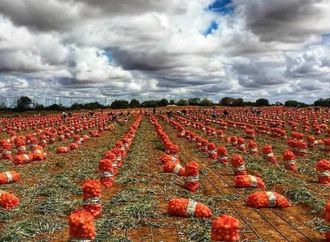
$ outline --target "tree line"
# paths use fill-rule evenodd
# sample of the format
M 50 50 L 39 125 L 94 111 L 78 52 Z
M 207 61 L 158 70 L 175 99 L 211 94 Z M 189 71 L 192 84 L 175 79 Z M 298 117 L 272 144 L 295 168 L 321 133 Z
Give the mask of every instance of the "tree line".
M 258 99 L 254 102 L 249 101 L 245 101 L 241 98 L 223 97 L 219 102 L 220 105 L 225 106 L 270 106 L 271 104 L 270 103 L 268 99 L 263 99 L 265 98 Z M 330 107 L 330 98 L 324 99 L 323 100 L 322 98 L 317 100 L 311 105 L 301 102 L 294 100 L 288 100 L 283 103 L 279 102 L 277 102 L 273 104 L 272 105 L 282 106 L 291 107 L 304 107 L 313 106 L 326 107 Z
M 210 100 L 206 98 L 202 99 L 198 98 L 181 99 L 177 101 L 173 100 L 168 100 L 164 98 L 159 100 L 149 100 L 141 102 L 137 99 L 133 99 L 129 101 L 125 100 L 114 100 L 111 104 L 106 106 L 101 104 L 97 102 L 92 102 L 83 104 L 75 103 L 68 107 L 64 106 L 60 104 L 53 104 L 49 106 L 45 106 L 37 103 L 35 105 L 30 98 L 26 96 L 21 96 L 23 97 L 18 98 L 16 103 L 16 107 L 12 108 L 3 107 L 5 106 L 0 107 L 0 110 L 15 111 L 19 112 L 24 111 L 32 110 L 39 111 L 53 111 L 76 110 L 86 109 L 89 110 L 110 108 L 115 109 L 137 108 L 141 107 L 145 108 L 164 107 L 169 105 L 186 106 L 188 105 L 193 106 L 212 106 L 216 105 L 237 107 L 244 106 L 255 106 L 259 107 L 264 106 L 269 106 L 271 105 L 268 99 L 262 98 L 258 99 L 254 102 L 249 101 L 245 101 L 241 98 L 225 97 L 221 99 L 218 103 L 214 103 Z M 290 107 L 305 107 L 310 105 L 294 100 L 288 100 L 283 103 L 277 102 L 272 105 L 278 105 Z M 325 99 L 319 99 L 314 102 L 314 106 L 330 107 L 330 98 Z

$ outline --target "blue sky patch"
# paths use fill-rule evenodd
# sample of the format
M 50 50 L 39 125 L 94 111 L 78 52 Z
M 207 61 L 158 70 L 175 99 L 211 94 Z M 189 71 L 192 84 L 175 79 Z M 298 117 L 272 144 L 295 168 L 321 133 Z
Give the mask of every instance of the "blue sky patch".
M 208 6 L 208 10 L 216 13 L 223 14 L 229 14 L 233 13 L 235 7 L 231 6 L 232 0 L 214 0 L 214 2 Z
M 322 37 L 322 42 L 324 43 L 328 43 L 326 44 L 330 43 L 330 33 L 326 33 L 328 34 L 323 34 Z
M 214 19 L 210 24 L 208 28 L 207 29 L 203 34 L 205 37 L 210 34 L 212 35 L 219 27 L 219 25 Z
M 110 63 L 111 63 L 113 59 L 112 53 L 111 50 L 107 49 L 105 49 L 104 52 L 105 56 L 107 56 L 109 64 Z

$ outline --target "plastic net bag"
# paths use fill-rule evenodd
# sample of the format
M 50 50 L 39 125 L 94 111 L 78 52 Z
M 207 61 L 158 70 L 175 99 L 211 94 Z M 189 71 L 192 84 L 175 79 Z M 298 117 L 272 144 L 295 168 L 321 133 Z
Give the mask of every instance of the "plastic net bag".
M 15 171 L 8 171 L 4 172 L 1 172 L 0 175 L 0 184 L 6 184 L 13 183 L 19 180 L 20 176 L 20 174 Z
M 283 208 L 291 206 L 289 202 L 284 196 L 277 193 L 268 191 L 269 192 L 255 192 L 249 195 L 246 199 L 247 204 L 252 207 L 258 208 L 273 207 Z
M 91 240 L 95 238 L 96 234 L 96 232 L 94 224 L 94 217 L 87 211 L 83 210 L 79 210 L 74 212 L 69 216 L 69 225 L 70 229 L 69 230 L 70 240 Z
M 211 234 L 211 239 L 214 241 L 225 241 L 232 242 L 239 241 L 240 238 L 239 233 L 240 226 L 239 221 L 235 218 L 227 215 L 223 215 L 221 216 L 216 218 L 212 221 Z
M 212 216 L 212 212 L 206 205 L 202 204 L 190 199 L 180 198 L 174 198 L 169 201 L 168 206 L 168 214 L 176 216 L 186 217 L 193 216 L 191 217 L 203 218 L 207 218 Z
M 18 206 L 20 202 L 19 198 L 18 198 L 14 195 L 5 191 L 1 190 L 0 191 L 0 206 L 4 209 L 12 209 Z
M 234 179 L 236 187 L 243 188 L 249 188 L 247 187 L 256 188 L 260 188 L 264 190 L 266 189 L 266 187 L 263 180 L 259 177 L 250 175 L 238 175 L 237 177 L 236 175 Z

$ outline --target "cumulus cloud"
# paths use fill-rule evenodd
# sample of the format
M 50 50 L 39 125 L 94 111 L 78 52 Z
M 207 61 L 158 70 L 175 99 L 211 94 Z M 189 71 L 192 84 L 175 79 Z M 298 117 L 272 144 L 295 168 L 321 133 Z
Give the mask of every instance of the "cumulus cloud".
M 287 83 L 288 79 L 284 76 L 285 70 L 282 62 L 278 60 L 273 60 L 268 58 L 259 60 L 255 60 L 252 58 L 235 58 L 232 63 L 232 70 L 238 81 L 240 85 L 244 87 L 257 88 L 271 88 L 271 86 L 279 85 Z
M 83 20 L 83 17 L 88 15 L 84 6 L 73 1 L 53 0 L 46 0 L 42 1 L 34 0 L 18 0 L 14 1 L 8 0 L 0 1 L 0 10 L 1 14 L 9 18 L 11 21 L 19 26 L 26 26 L 35 30 L 47 31 L 54 30 L 69 30 L 73 25 L 79 21 Z
M 98 1 L 90 0 L 76 0 L 76 2 L 83 3 L 87 4 L 89 8 L 96 8 L 100 11 L 109 13 L 114 14 L 118 14 L 135 15 L 142 14 L 146 12 L 160 12 L 164 11 L 179 12 L 184 11 L 184 4 L 189 1 L 185 0 L 179 3 L 177 1 L 167 0 L 157 1 L 159 0 L 137 0 L 133 1 L 129 0 L 123 0 L 119 1 L 115 0 L 96 0 Z
M 210 98 L 216 100 L 224 96 L 241 96 L 252 100 L 251 91 L 257 96 L 267 97 L 274 101 L 289 97 L 309 101 L 312 96 L 326 97 L 325 89 L 329 88 L 329 74 L 330 67 L 328 34 L 330 30 L 330 3 L 325 0 L 294 0 L 290 1 L 244 0 L 188 0 L 180 1 L 166 0 L 162 1 L 150 0 L 123 1 L 105 0 L 47 0 L 43 1 L 33 0 L 1 0 L 0 5 L 0 90 L 15 95 L 22 93 L 31 93 L 38 87 L 39 95 L 44 97 L 54 95 L 102 98 L 109 96 L 131 98 L 190 97 L 194 96 Z M 206 35 L 207 30 L 213 25 L 218 26 Z M 228 6 L 220 5 L 229 2 Z M 225 10 L 229 5 L 230 11 Z
M 311 46 L 305 49 L 298 53 L 286 53 L 286 70 L 288 75 L 299 78 L 308 79 L 314 79 L 323 82 L 330 82 L 330 50 L 329 46 L 323 45 L 317 45 L 315 46 Z
M 105 82 L 113 80 L 127 80 L 132 78 L 131 74 L 127 71 L 126 71 L 119 67 L 115 67 L 110 64 L 107 56 L 106 56 L 104 51 L 101 51 L 95 48 L 76 48 L 74 47 L 72 51 L 73 52 L 72 57 L 72 70 L 73 76 L 76 80 L 80 81 L 95 82 Z
M 330 3 L 326 0 L 292 0 L 288 1 L 284 0 L 271 1 L 257 0 L 243 1 L 245 0 L 235 0 L 234 4 L 237 8 L 237 12 L 244 20 L 247 27 L 252 30 L 252 32 L 259 36 L 261 41 L 266 41 L 301 42 L 315 35 L 319 35 L 330 30 L 330 26 L 328 24 L 330 20 Z
M 0 61 L 0 69 L 3 71 L 7 71 L 28 72 L 44 70 L 54 68 L 54 66 L 64 64 L 68 54 L 68 50 L 61 41 L 61 37 L 56 33 L 34 33 L 27 28 L 15 26 L 12 22 L 5 18 L 0 17 Z

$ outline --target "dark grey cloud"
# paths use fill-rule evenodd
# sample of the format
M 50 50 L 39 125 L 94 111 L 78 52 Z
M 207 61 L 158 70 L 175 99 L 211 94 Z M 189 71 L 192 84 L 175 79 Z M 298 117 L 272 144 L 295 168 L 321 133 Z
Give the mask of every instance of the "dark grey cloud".
M 164 0 L 160 1 L 154 0 L 137 0 L 133 1 L 129 0 L 123 0 L 119 1 L 113 0 L 45 0 L 41 1 L 37 0 L 17 0 L 13 1 L 9 0 L 2 0 L 0 3 L 0 14 L 1 14 L 9 18 L 16 24 L 20 26 L 27 26 L 38 31 L 69 31 L 75 27 L 79 27 L 82 23 L 87 25 L 89 20 L 98 19 L 104 17 L 119 15 L 136 15 L 143 14 L 147 12 L 162 12 L 167 9 L 170 8 L 172 12 L 180 13 L 184 11 L 184 6 L 177 4 L 170 0 Z
M 232 71 L 241 86 L 249 88 L 261 88 L 265 87 L 268 88 L 271 86 L 283 84 L 289 81 L 284 76 L 285 71 L 284 67 L 282 63 L 268 60 L 256 60 L 249 58 L 240 58 L 232 61 Z
M 260 37 L 261 41 L 269 42 L 272 41 L 295 42 L 300 42 L 307 39 L 314 34 L 320 34 L 330 30 L 330 26 L 320 19 L 326 18 L 329 21 L 329 2 L 326 0 L 278 0 L 274 1 L 258 0 L 251 0 L 247 1 L 243 0 L 237 0 L 233 2 L 237 7 L 240 16 L 244 18 L 247 28 Z
M 158 53 L 152 53 L 152 49 L 150 52 L 134 50 L 127 50 L 119 48 L 112 49 L 112 54 L 115 60 L 124 68 L 130 70 L 152 71 L 156 71 L 158 70 L 175 68 L 176 67 L 175 63 L 171 62 L 171 57 L 165 54 L 161 55 Z
M 153 11 L 158 11 L 160 12 L 168 10 L 166 9 L 171 9 L 171 11 L 180 12 L 184 12 L 184 6 L 179 5 L 174 3 L 176 1 L 168 0 L 164 0 L 160 1 L 156 0 L 123 0 L 119 1 L 115 0 L 75 0 L 75 2 L 85 3 L 91 8 L 97 8 L 101 11 L 113 14 L 122 14 L 131 15 L 142 14 L 146 12 Z
M 83 6 L 77 4 L 73 1 L 53 0 L 46 0 L 42 1 L 36 0 L 17 0 L 13 1 L 9 0 L 2 0 L 0 3 L 0 14 L 4 15 L 13 21 L 16 25 L 29 27 L 35 30 L 45 31 L 62 30 L 70 30 L 74 24 L 83 19 L 87 14 L 83 8 Z

